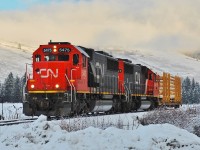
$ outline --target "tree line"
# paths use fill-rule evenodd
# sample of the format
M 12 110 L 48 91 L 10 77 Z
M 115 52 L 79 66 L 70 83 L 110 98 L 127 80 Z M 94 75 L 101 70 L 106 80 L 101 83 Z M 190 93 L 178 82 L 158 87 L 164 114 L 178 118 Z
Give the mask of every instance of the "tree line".
M 186 77 L 182 82 L 182 98 L 183 104 L 195 104 L 200 103 L 200 86 L 199 82 L 196 82 L 194 78 L 192 79 L 191 79 L 188 77 Z
M 4 102 L 14 102 L 12 103 L 22 102 L 23 94 L 23 87 L 26 81 L 25 75 L 25 73 L 23 77 L 14 76 L 12 72 L 11 71 L 3 83 L 0 83 L 0 98 L 3 99 Z M 197 81 L 196 83 L 195 78 L 191 79 L 188 77 L 186 77 L 186 78 L 182 80 L 182 98 L 183 104 L 189 104 L 200 103 L 200 85 Z M 0 101 L 1 103 L 1 99 Z
M 5 102 L 14 102 L 12 103 L 22 102 L 23 94 L 23 86 L 25 83 L 25 79 L 26 81 L 25 74 L 23 77 L 15 76 L 15 78 L 12 72 L 10 72 L 7 77 L 3 83 L 0 83 L 0 96 L 1 100 L 3 100 Z

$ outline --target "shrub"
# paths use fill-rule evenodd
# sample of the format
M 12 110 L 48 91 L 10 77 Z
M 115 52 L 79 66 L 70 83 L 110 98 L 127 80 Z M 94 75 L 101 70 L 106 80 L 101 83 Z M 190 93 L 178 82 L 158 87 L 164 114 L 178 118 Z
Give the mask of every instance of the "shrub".
M 138 124 L 134 117 L 133 118 L 133 124 L 130 124 L 130 123 L 126 121 L 126 124 L 120 116 L 115 120 L 110 119 L 112 118 L 101 116 L 103 117 L 98 117 L 98 116 L 96 117 L 92 117 L 76 118 L 64 120 L 61 120 L 60 124 L 61 129 L 68 131 L 68 132 L 82 130 L 91 126 L 96 128 L 105 129 L 109 127 L 115 127 L 121 129 L 125 129 L 129 130 L 130 129 L 134 129 L 138 127 Z
M 193 131 L 193 133 L 199 137 L 200 137 L 200 125 L 195 125 Z
M 142 125 L 157 124 L 161 124 L 168 123 L 184 129 L 188 127 L 190 123 L 191 117 L 191 116 L 193 117 L 197 115 L 195 110 L 193 109 L 188 109 L 185 111 L 186 110 L 176 109 L 172 109 L 168 110 L 164 108 L 160 108 L 147 114 L 142 117 L 144 118 L 139 119 L 139 120 Z

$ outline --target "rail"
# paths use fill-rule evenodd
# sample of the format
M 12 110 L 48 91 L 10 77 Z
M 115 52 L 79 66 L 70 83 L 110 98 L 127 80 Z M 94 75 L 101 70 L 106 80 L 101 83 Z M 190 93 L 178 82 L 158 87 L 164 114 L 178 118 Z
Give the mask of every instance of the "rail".
M 30 119 L 21 119 L 7 120 L 0 121 L 0 126 L 7 126 L 20 124 L 25 123 L 30 123 L 35 121 L 36 120 L 38 119 L 36 118 L 32 118 Z

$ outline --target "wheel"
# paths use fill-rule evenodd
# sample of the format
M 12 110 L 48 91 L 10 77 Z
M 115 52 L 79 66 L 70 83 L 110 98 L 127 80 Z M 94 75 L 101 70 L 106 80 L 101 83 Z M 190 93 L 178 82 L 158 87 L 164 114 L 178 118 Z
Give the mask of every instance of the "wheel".
M 23 105 L 23 113 L 27 116 L 33 116 L 33 110 L 30 106 L 28 102 L 24 102 Z

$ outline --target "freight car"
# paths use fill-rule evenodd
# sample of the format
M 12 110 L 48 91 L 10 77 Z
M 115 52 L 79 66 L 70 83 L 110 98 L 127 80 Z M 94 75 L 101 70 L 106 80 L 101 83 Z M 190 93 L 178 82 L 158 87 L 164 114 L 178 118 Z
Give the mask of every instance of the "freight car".
M 164 73 L 164 76 L 159 76 L 146 66 L 133 64 L 130 60 L 121 58 L 116 58 L 109 54 L 103 51 L 96 51 L 93 49 L 80 46 L 75 46 L 68 42 L 50 42 L 46 45 L 41 45 L 33 54 L 32 74 L 27 74 L 27 80 L 24 86 L 23 113 L 28 116 L 43 114 L 49 116 L 64 116 L 92 112 L 110 112 L 114 113 L 119 112 L 125 112 L 136 111 L 140 109 L 146 110 L 155 108 L 159 106 L 166 105 L 178 107 L 181 105 L 181 85 L 180 78 L 176 76 L 174 78 L 169 74 Z

